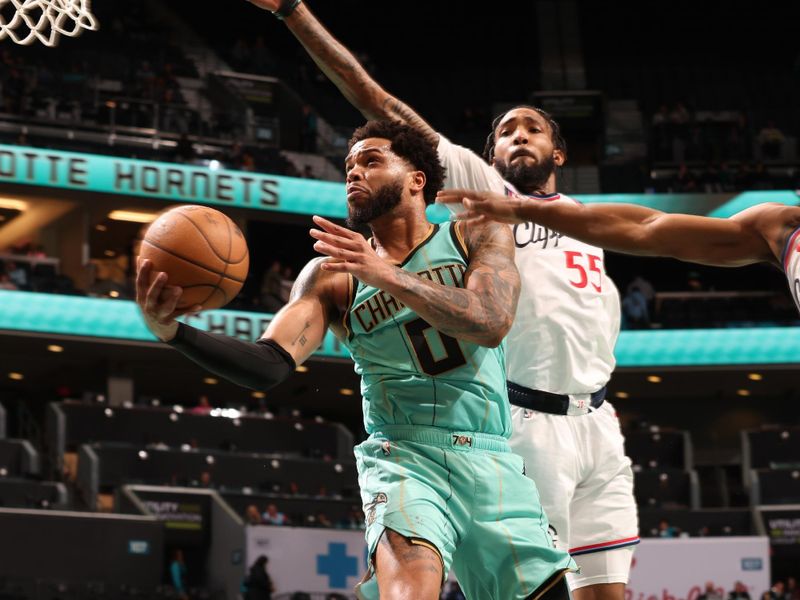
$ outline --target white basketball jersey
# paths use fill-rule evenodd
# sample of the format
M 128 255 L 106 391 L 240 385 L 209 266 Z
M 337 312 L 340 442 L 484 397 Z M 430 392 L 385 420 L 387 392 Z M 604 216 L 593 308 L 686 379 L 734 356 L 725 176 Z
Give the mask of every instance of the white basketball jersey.
M 800 227 L 791 234 L 784 251 L 783 262 L 783 266 L 788 280 L 791 293 L 795 301 L 798 310 L 800 310 Z
M 570 395 L 576 407 L 582 407 L 589 395 L 607 384 L 615 365 L 614 348 L 619 333 L 620 319 L 620 304 L 617 289 L 605 271 L 603 250 L 570 238 L 532 222 L 512 226 L 516 249 L 516 262 L 522 282 L 517 314 L 507 339 L 507 374 L 508 380 L 531 389 Z M 487 190 L 503 193 L 514 189 L 497 171 L 468 149 L 455 145 L 440 135 L 438 152 L 447 172 L 445 187 Z M 529 196 L 531 202 L 575 201 L 559 194 L 543 197 Z

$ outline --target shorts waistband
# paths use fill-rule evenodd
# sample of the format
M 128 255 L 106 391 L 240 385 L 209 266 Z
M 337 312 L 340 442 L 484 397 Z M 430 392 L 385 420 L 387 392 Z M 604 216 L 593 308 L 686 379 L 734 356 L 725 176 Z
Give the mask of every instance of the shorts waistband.
M 384 425 L 370 435 L 370 439 L 385 439 L 391 441 L 410 441 L 445 448 L 455 448 L 463 450 L 481 450 L 499 452 L 511 452 L 507 438 L 498 435 L 465 431 L 458 431 L 435 427 L 411 425 Z
M 562 415 L 572 414 L 570 396 L 532 389 L 508 381 L 507 385 L 509 401 L 512 405 L 527 409 L 551 414 Z M 606 386 L 590 395 L 588 406 L 580 407 L 587 413 L 598 408 L 603 404 L 606 394 Z

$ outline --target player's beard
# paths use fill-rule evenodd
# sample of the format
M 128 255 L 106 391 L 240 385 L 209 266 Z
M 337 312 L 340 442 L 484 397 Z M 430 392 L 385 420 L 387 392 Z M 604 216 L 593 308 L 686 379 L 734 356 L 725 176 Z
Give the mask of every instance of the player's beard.
M 347 223 L 348 227 L 355 229 L 368 224 L 374 220 L 388 213 L 396 207 L 401 201 L 403 189 L 401 181 L 399 181 L 385 185 L 372 194 L 361 206 L 352 203 L 348 205 L 348 213 Z
M 494 166 L 504 179 L 513 185 L 522 193 L 529 194 L 545 191 L 546 185 L 556 166 L 553 155 L 546 157 L 532 165 L 527 165 L 523 160 L 511 165 L 495 157 Z

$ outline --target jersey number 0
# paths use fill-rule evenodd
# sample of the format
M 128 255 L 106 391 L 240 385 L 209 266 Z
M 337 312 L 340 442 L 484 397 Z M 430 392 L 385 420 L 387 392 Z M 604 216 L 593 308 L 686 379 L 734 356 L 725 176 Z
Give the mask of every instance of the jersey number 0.
M 456 339 L 441 333 L 422 318 L 418 318 L 404 325 L 418 361 L 424 373 L 433 376 L 441 374 L 466 364 L 466 359 Z M 433 334 L 439 337 L 445 356 L 437 360 L 425 334 L 427 330 L 432 330 Z

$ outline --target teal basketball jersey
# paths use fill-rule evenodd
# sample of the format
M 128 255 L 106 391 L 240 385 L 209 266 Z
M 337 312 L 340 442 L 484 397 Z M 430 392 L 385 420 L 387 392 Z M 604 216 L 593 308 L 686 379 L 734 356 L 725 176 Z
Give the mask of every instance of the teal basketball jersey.
M 386 425 L 425 425 L 456 431 L 488 433 L 508 437 L 511 431 L 505 372 L 505 342 L 496 348 L 489 348 L 454 338 L 441 333 L 388 293 L 351 278 L 351 303 L 344 320 L 348 335 L 345 341 L 355 363 L 355 370 L 362 378 L 361 388 L 365 429 L 372 435 Z M 441 284 L 461 287 L 468 262 L 466 245 L 454 223 L 432 225 L 432 231 L 408 256 L 399 268 Z

